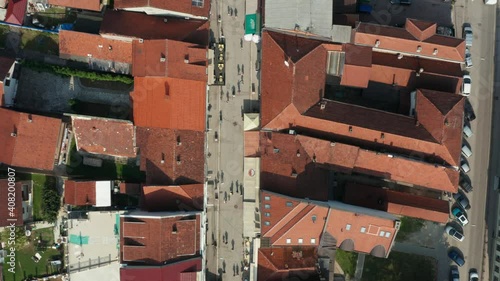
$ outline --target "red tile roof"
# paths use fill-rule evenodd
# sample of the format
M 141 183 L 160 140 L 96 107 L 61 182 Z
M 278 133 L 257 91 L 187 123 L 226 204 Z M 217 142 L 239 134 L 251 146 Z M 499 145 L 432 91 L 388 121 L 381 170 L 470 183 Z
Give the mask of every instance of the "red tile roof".
M 345 53 L 345 62 L 340 84 L 355 87 L 367 88 L 368 84 L 370 78 L 372 62 L 372 48 L 364 46 L 359 46 L 352 44 L 343 44 L 343 50 Z
M 295 280 L 298 275 L 301 281 L 319 281 L 319 275 L 317 271 L 316 263 L 318 262 L 316 247 L 310 247 L 306 246 L 302 247 L 284 247 L 262 248 L 258 249 L 258 268 L 257 281 Z
M 82 116 L 71 116 L 72 128 L 76 142 L 76 146 L 77 150 L 93 154 L 106 155 L 117 157 L 127 157 L 131 158 L 136 157 L 135 136 L 135 129 L 133 124 L 129 121 Z
M 5 22 L 7 22 L 13 24 L 22 25 L 24 21 L 24 19 L 26 12 L 28 0 L 10 0 L 7 9 L 5 17 Z
M 143 200 L 142 209 L 152 212 L 165 211 L 180 211 L 203 210 L 204 184 L 190 184 L 192 185 L 168 186 L 143 186 L 142 190 L 143 192 Z
M 449 202 L 444 200 L 437 199 L 391 190 L 355 183 L 348 182 L 345 187 L 344 200 L 345 203 L 379 210 L 388 212 L 392 214 L 413 217 L 445 224 L 449 218 Z
M 67 59 L 73 57 L 87 58 L 89 54 L 95 59 L 132 64 L 132 43 L 120 40 L 105 38 L 99 35 L 67 30 L 60 30 L 59 35 L 59 49 L 60 57 Z
M 260 155 L 260 146 L 259 148 L 260 132 L 258 131 L 245 131 L 244 134 L 244 157 L 256 157 Z
M 146 183 L 149 185 L 191 184 L 204 182 L 204 132 L 153 128 L 137 127 L 136 131 L 137 137 L 137 146 L 139 147 L 140 159 L 140 169 L 146 172 Z M 179 155 L 181 163 L 176 162 Z M 180 140 L 180 145 L 177 144 Z
M 120 239 L 121 262 L 143 262 L 147 264 L 157 265 L 167 261 L 174 260 L 188 256 L 196 256 L 200 254 L 200 231 L 201 223 L 199 214 L 187 214 L 179 213 L 175 214 L 157 213 L 134 213 L 127 215 L 122 215 L 120 219 L 121 228 Z
M 22 197 L 22 181 L 13 181 L 14 191 L 9 191 L 9 183 L 8 179 L 0 179 L 0 203 L 3 207 L 0 211 L 0 227 L 8 226 L 13 222 L 16 226 L 20 226 L 24 224 L 23 218 Z M 15 201 L 14 210 L 10 210 L 9 207 L 10 198 L 12 198 L 12 192 L 14 195 Z
M 142 280 L 155 281 L 185 281 L 181 278 L 181 274 L 185 273 L 200 272 L 202 269 L 202 257 L 198 257 L 182 261 L 176 262 L 161 266 L 156 267 L 152 266 L 128 266 L 120 268 L 120 280 L 123 281 Z
M 269 238 L 272 246 L 285 246 L 320 245 L 320 239 L 330 235 L 335 239 L 337 247 L 347 250 L 373 254 L 376 249 L 382 247 L 383 251 L 375 254 L 383 257 L 387 257 L 397 232 L 395 217 L 379 212 L 331 201 L 327 203 L 300 200 L 261 190 L 261 209 L 263 226 L 269 221 L 270 226 L 262 227 L 262 234 L 264 238 Z M 266 216 L 267 212 L 271 216 Z
M 119 184 L 120 193 L 126 194 L 132 196 L 140 196 L 142 192 L 142 189 L 141 184 L 133 183 L 125 183 L 123 182 Z
M 18 112 L 4 108 L 0 108 L 0 139 L 1 146 L 0 151 L 0 162 L 14 166 L 50 171 L 53 169 L 60 140 L 61 126 L 61 120 L 38 115 Z
M 67 7 L 72 8 L 89 10 L 96 11 L 101 11 L 103 5 L 101 4 L 101 0 L 83 0 L 85 1 L 79 0 L 48 0 L 49 5 L 54 5 Z
M 135 40 L 133 44 L 133 75 L 142 77 L 147 76 L 156 76 L 201 81 L 207 82 L 207 50 L 204 46 L 183 42 L 171 40 L 146 40 L 142 42 Z
M 201 81 L 187 80 L 172 78 L 134 77 L 134 90 L 131 94 L 133 109 L 133 121 L 136 126 L 164 128 L 184 130 L 205 131 L 205 111 L 206 83 Z
M 205 1 L 202 0 L 203 6 L 199 7 L 193 5 L 191 0 L 116 0 L 114 4 L 114 9 L 139 8 L 151 8 L 171 11 L 176 14 L 181 13 L 185 15 L 190 15 L 208 18 L 210 10 L 210 1 L 205 0 Z
M 96 205 L 96 181 L 78 181 L 66 180 L 64 190 L 64 200 L 65 204 L 76 206 L 92 206 Z
M 423 56 L 458 62 L 463 62 L 465 54 L 465 43 L 463 39 L 439 35 L 436 34 L 436 24 L 407 18 L 405 28 L 394 27 L 368 23 L 359 23 L 354 31 L 353 40 L 355 44 L 371 46 L 379 49 L 412 54 L 414 55 Z M 375 47 L 377 39 L 379 43 L 378 47 Z M 416 50 L 420 47 L 420 51 Z
M 165 18 L 157 16 L 151 16 L 141 13 L 120 11 L 110 10 L 106 10 L 100 29 L 100 34 L 104 36 L 112 35 L 124 37 L 130 39 L 142 39 L 146 40 L 153 39 L 167 39 L 192 43 L 208 46 L 209 30 L 209 22 L 205 20 L 196 20 L 192 19 L 188 20 L 181 18 Z
M 453 169 L 386 153 L 382 153 L 361 149 L 359 147 L 305 136 L 274 133 L 261 133 L 262 153 L 261 159 L 262 183 L 263 188 L 274 191 L 279 187 L 283 188 L 287 192 L 280 192 L 292 196 L 313 198 L 325 201 L 325 197 L 315 197 L 313 192 L 309 195 L 295 195 L 293 185 L 294 179 L 299 186 L 301 179 L 315 172 L 318 173 L 318 167 L 330 169 L 346 173 L 356 172 L 405 183 L 453 193 L 457 193 L 459 172 Z M 291 182 L 286 186 L 283 181 L 272 180 L 276 178 L 281 179 L 286 178 Z M 324 186 L 325 193 L 329 189 Z M 325 181 L 327 176 L 323 175 Z M 296 176 L 292 176 L 295 171 Z M 308 186 L 316 186 L 312 184 Z

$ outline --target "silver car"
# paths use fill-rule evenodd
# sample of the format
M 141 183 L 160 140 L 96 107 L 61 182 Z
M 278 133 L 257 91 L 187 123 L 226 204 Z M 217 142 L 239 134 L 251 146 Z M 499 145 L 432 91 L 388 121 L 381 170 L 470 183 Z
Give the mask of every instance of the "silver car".
M 466 48 L 465 55 L 465 64 L 466 68 L 472 68 L 473 66 L 472 62 L 472 58 L 471 53 L 469 48 Z
M 464 239 L 464 235 L 461 233 L 456 229 L 452 226 L 448 226 L 445 228 L 445 232 L 451 236 L 453 238 L 458 241 L 462 242 Z

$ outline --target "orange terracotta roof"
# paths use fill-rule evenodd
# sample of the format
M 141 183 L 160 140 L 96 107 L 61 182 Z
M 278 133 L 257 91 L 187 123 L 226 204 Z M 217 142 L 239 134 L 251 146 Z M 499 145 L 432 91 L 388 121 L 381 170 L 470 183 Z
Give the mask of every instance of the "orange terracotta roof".
M 59 47 L 60 57 L 67 59 L 73 57 L 80 57 L 87 58 L 89 54 L 96 59 L 126 63 L 131 64 L 132 62 L 132 43 L 120 40 L 105 38 L 99 35 L 67 30 L 60 30 L 59 35 Z
M 201 81 L 207 82 L 207 52 L 206 48 L 200 45 L 171 40 L 147 40 L 143 41 L 135 40 L 133 44 L 133 75 L 142 77 L 147 76 L 156 76 Z
M 405 28 L 394 27 L 368 23 L 359 23 L 354 31 L 353 39 L 355 44 L 371 46 L 380 49 L 412 54 L 414 55 L 423 56 L 458 62 L 463 62 L 465 54 L 465 43 L 463 39 L 439 35 L 436 34 L 436 24 L 410 19 L 406 20 Z M 379 43 L 378 47 L 375 46 L 377 39 Z
M 260 132 L 256 131 L 245 131 L 244 134 L 244 146 L 245 144 L 244 151 L 244 157 L 256 157 L 260 154 L 259 143 L 260 136 Z
M 64 186 L 64 203 L 69 205 L 78 206 L 91 206 L 96 205 L 96 181 L 78 181 L 66 180 Z
M 131 158 L 136 157 L 135 134 L 135 129 L 133 124 L 129 121 L 82 116 L 72 116 L 71 119 L 73 132 L 75 137 L 77 150 L 93 154 L 106 155 L 117 157 L 127 157 Z
M 0 139 L 1 146 L 0 151 L 0 162 L 12 166 L 29 168 L 48 171 L 53 170 L 60 140 L 61 126 L 62 123 L 60 119 L 53 118 L 32 114 L 23 113 L 3 108 L 0 108 Z
M 307 178 L 309 174 L 316 170 L 320 170 L 316 166 L 346 173 L 357 172 L 396 181 L 453 193 L 457 193 L 459 172 L 453 169 L 386 153 L 382 153 L 361 149 L 356 146 L 299 135 L 290 135 L 275 133 L 263 133 L 261 141 L 263 145 L 262 152 L 262 172 L 266 174 L 262 181 L 263 188 L 275 191 L 276 186 L 284 183 L 280 182 L 273 185 L 273 177 L 282 178 L 299 181 L 303 177 Z M 287 192 L 281 192 L 289 195 L 294 190 L 291 184 L 282 187 L 287 187 Z M 313 198 L 314 193 L 303 197 Z M 290 145 L 297 149 L 289 149 Z M 269 184 L 267 179 L 271 179 Z M 292 176 L 293 172 L 297 175 Z
M 345 44 L 342 46 L 345 53 L 345 62 L 343 72 L 340 83 L 342 85 L 357 87 L 366 88 L 370 79 L 372 62 L 372 48 L 364 46 L 357 46 L 353 44 Z
M 316 265 L 318 260 L 316 247 L 300 246 L 296 247 L 285 247 L 259 248 L 258 257 L 258 281 L 296 280 L 299 276 L 301 281 L 316 281 L 320 280 Z
M 169 213 L 136 213 L 138 212 L 120 216 L 120 253 L 122 262 L 132 262 L 136 261 L 151 265 L 159 265 L 167 261 L 198 255 L 200 254 L 200 231 L 201 223 L 199 214 Z
M 79 0 L 47 0 L 50 5 L 62 6 L 72 8 L 89 10 L 96 11 L 101 11 L 103 5 L 101 4 L 101 0 L 83 0 L 85 1 Z
M 165 10 L 171 11 L 175 13 L 182 13 L 184 15 L 190 15 L 204 17 L 208 18 L 210 9 L 210 1 L 200 1 L 204 4 L 200 7 L 193 5 L 191 0 L 115 0 L 114 5 L 114 9 L 139 8 L 149 8 Z
M 449 205 L 448 201 L 432 198 L 410 194 L 356 183 L 348 182 L 345 187 L 345 191 L 343 199 L 345 203 L 379 210 L 388 212 L 392 214 L 413 217 L 445 224 L 449 218 Z
M 151 39 L 166 39 L 193 43 L 208 46 L 209 32 L 209 21 L 205 20 L 186 19 L 177 17 L 171 17 L 167 18 L 158 16 L 152 16 L 142 13 L 111 10 L 109 9 L 105 11 L 99 34 L 106 36 L 119 36 L 129 40 L 138 39 L 150 40 Z
M 143 186 L 142 190 L 143 192 L 143 202 L 142 209 L 152 212 L 165 211 L 176 211 L 199 210 L 203 210 L 203 206 L 204 184 L 190 184 L 192 185 L 168 186 Z
M 136 126 L 164 128 L 184 130 L 205 131 L 205 107 L 206 83 L 202 81 L 187 80 L 172 78 L 156 77 L 134 77 L 134 89 L 131 93 L 133 108 L 133 121 Z
M 137 145 L 139 147 L 140 161 L 140 169 L 146 172 L 146 184 L 151 185 L 176 185 L 204 183 L 204 161 L 205 157 L 204 150 L 204 132 L 200 131 L 174 130 L 168 129 L 136 127 Z
M 262 222 L 269 227 L 262 228 L 263 238 L 269 238 L 272 246 L 309 246 L 320 245 L 320 239 L 331 235 L 336 241 L 336 246 L 345 250 L 367 253 L 386 258 L 397 233 L 396 223 L 397 219 L 385 213 L 332 201 L 325 203 L 297 199 L 262 190 L 261 197 Z M 268 218 L 272 218 L 273 222 Z

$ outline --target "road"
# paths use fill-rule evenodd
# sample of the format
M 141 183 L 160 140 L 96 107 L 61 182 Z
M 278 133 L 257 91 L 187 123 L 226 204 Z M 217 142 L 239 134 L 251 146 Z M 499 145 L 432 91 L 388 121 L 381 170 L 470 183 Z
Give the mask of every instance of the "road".
M 462 23 L 471 23 L 474 34 L 473 45 L 471 49 L 474 67 L 470 71 L 473 83 L 470 101 L 475 111 L 477 119 L 471 123 L 475 135 L 468 139 L 474 154 L 469 159 L 472 171 L 468 173 L 472 180 L 474 191 L 468 195 L 472 207 L 468 213 L 469 225 L 464 227 L 465 241 L 461 242 L 449 240 L 451 245 L 459 248 L 464 255 L 466 263 L 464 267 L 460 268 L 460 274 L 463 278 L 468 275 L 469 269 L 476 268 L 480 273 L 481 280 L 489 280 L 488 265 L 485 261 L 485 257 L 486 201 L 488 186 L 488 177 L 490 150 L 493 82 L 494 82 L 494 60 L 496 21 L 496 6 L 487 6 L 481 0 L 471 1 L 458 0 L 455 4 L 454 13 L 454 19 L 457 36 L 462 36 Z
M 243 204 L 241 187 L 243 183 L 243 108 L 248 104 L 248 100 L 255 100 L 258 95 L 252 94 L 252 83 L 256 83 L 255 88 L 259 89 L 254 68 L 257 55 L 257 46 L 253 43 L 243 41 L 244 30 L 245 6 L 245 1 L 223 0 L 212 3 L 211 20 L 211 27 L 216 43 L 222 35 L 226 44 L 225 62 L 226 72 L 226 86 L 209 86 L 207 113 L 207 170 L 213 173 L 208 180 L 215 182 L 209 186 L 207 213 L 209 228 L 207 240 L 207 280 L 243 280 Z M 233 10 L 232 15 L 228 14 L 229 8 Z M 222 16 L 219 23 L 218 15 Z M 218 200 L 214 198 L 217 192 Z

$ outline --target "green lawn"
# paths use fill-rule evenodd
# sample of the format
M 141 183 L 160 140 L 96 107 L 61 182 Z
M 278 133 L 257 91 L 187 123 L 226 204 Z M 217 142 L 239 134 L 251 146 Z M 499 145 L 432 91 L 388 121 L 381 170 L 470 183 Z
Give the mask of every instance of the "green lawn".
M 38 31 L 27 29 L 22 29 L 21 34 L 22 34 L 21 39 L 21 44 L 20 46 L 22 49 L 26 49 L 54 55 L 58 55 L 59 51 L 59 40 L 58 35 L 46 32 Z
M 337 248 L 336 252 L 335 253 L 335 259 L 343 270 L 344 270 L 345 275 L 354 276 L 355 271 L 357 262 L 358 254 L 354 252 L 348 252 Z
M 111 161 L 103 160 L 102 167 L 95 167 L 83 165 L 83 158 L 76 150 L 76 144 L 73 138 L 69 155 L 69 163 L 67 163 L 66 172 L 71 176 L 84 179 L 103 180 L 115 180 L 117 179 L 129 182 L 143 182 L 145 179 L 145 174 L 141 172 L 138 166 L 121 164 Z
M 53 228 L 46 228 L 44 229 L 34 230 L 31 236 L 31 240 L 28 245 L 16 250 L 16 261 L 15 274 L 8 271 L 9 266 L 5 263 L 3 269 L 4 281 L 20 281 L 30 277 L 41 276 L 56 273 L 57 269 L 53 267 L 47 262 L 51 260 L 62 260 L 62 255 L 58 250 L 50 248 L 54 243 Z M 35 247 L 36 242 L 40 237 L 44 244 L 49 247 L 37 249 L 36 245 Z M 39 253 L 43 258 L 37 263 L 34 262 L 32 258 L 36 253 Z
M 396 241 L 400 242 L 405 241 L 408 237 L 410 235 L 413 233 L 418 232 L 424 225 L 425 221 L 420 219 L 407 217 L 402 217 L 401 220 L 401 226 L 396 237 Z
M 362 278 L 362 281 L 411 281 L 432 280 L 436 280 L 436 269 L 437 261 L 431 258 L 417 255 L 395 252 L 391 252 L 390 256 L 386 259 L 382 258 L 378 258 L 368 255 L 366 256 Z

